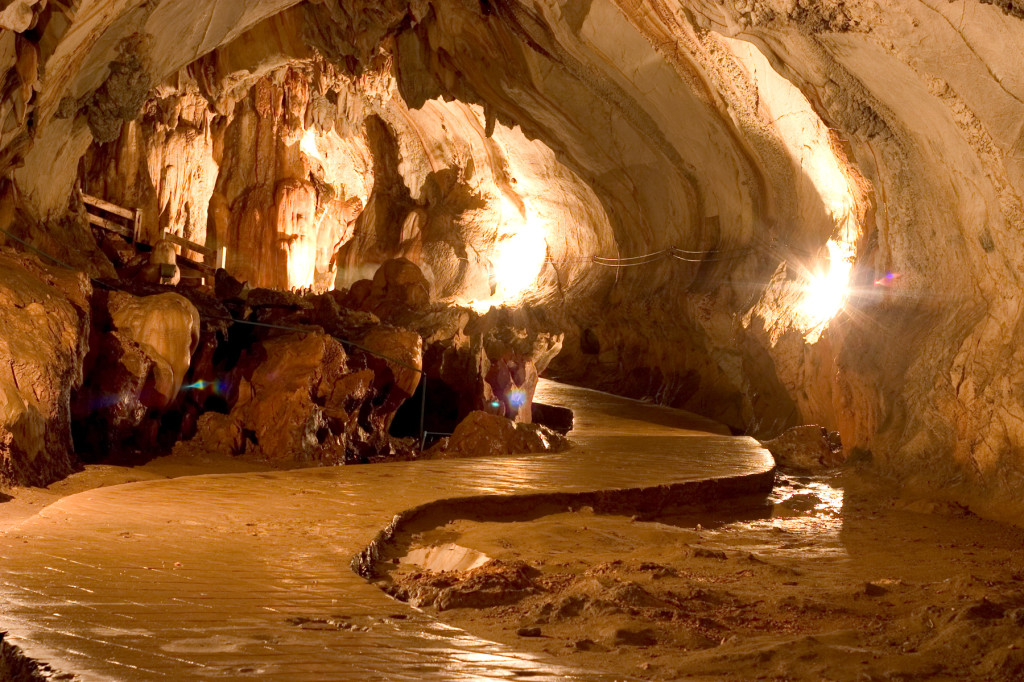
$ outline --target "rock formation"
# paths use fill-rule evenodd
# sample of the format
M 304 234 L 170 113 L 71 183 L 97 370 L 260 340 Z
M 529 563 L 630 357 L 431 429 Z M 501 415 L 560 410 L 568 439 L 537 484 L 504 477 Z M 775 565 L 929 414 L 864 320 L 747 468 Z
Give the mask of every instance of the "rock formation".
M 765 439 L 803 422 L 841 431 L 848 451 L 915 487 L 958 500 L 988 514 L 1019 519 L 1024 437 L 1019 343 L 1024 179 L 1024 88 L 1017 62 L 1024 40 L 1021 13 L 1013 2 L 905 0 L 592 0 L 414 0 L 282 0 L 232 4 L 179 0 L 127 3 L 9 2 L 0 15 L 0 69 L 7 73 L 0 106 L 0 216 L 19 238 L 95 275 L 111 271 L 85 225 L 75 187 L 142 211 L 149 240 L 162 229 L 229 252 L 228 272 L 255 287 L 342 289 L 361 296 L 378 266 L 400 256 L 418 265 L 433 298 L 485 310 L 508 303 L 547 330 L 564 331 L 563 352 L 551 365 L 562 377 L 695 410 Z M 534 381 L 523 352 L 496 351 L 492 343 L 483 376 L 505 414 L 515 410 L 499 396 Z M 441 378 L 444 354 L 422 333 L 427 375 Z
M 559 434 L 541 425 L 524 423 L 515 423 L 503 417 L 478 411 L 470 413 L 456 428 L 452 435 L 443 439 L 426 452 L 426 456 L 440 459 L 493 456 L 550 452 L 557 452 L 567 449 L 569 441 Z
M 125 300 L 115 296 L 111 306 L 113 328 L 123 336 L 137 343 L 153 363 L 152 397 L 148 400 L 152 407 L 160 408 L 170 404 L 177 395 L 199 342 L 200 322 L 198 311 L 188 300 L 177 294 L 167 293 L 136 299 Z
M 0 484 L 45 485 L 72 472 L 76 463 L 72 441 L 70 404 L 72 391 L 83 383 L 82 368 L 89 345 L 91 284 L 79 273 L 41 265 L 38 260 L 4 250 L 0 254 L 0 409 Z
M 450 432 L 459 421 L 475 411 L 483 411 L 507 417 L 514 421 L 530 423 L 532 401 L 539 377 L 562 348 L 562 334 L 553 330 L 550 322 L 517 313 L 505 307 L 481 313 L 465 308 L 431 305 L 430 285 L 418 267 L 404 257 L 384 262 L 370 280 L 358 280 L 341 298 L 345 305 L 370 313 L 391 324 L 416 330 L 425 343 L 423 371 L 427 375 L 431 429 L 444 433 Z
M 776 438 L 761 443 L 771 453 L 780 467 L 813 471 L 838 466 L 844 461 L 841 440 L 839 432 L 829 432 L 820 426 L 804 425 L 789 429 Z
M 167 240 L 159 240 L 154 246 L 146 264 L 141 270 L 139 274 L 140 281 L 151 284 L 162 284 L 175 285 L 179 283 L 181 278 L 181 271 L 177 263 L 177 255 L 174 245 Z
M 157 451 L 161 419 L 168 411 L 180 406 L 179 393 L 200 343 L 201 327 L 198 309 L 181 295 L 168 292 L 137 296 L 121 291 L 100 290 L 92 298 L 93 327 L 90 336 L 89 351 L 83 363 L 84 383 L 74 394 L 71 406 L 75 449 L 83 460 L 94 461 L 143 449 L 150 455 Z

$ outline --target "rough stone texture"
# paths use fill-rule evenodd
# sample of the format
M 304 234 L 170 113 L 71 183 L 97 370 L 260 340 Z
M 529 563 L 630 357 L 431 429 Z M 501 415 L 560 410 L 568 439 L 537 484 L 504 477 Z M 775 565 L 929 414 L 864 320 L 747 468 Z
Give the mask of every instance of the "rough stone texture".
M 199 417 L 195 439 L 181 446 L 192 451 L 212 450 L 220 453 L 241 454 L 282 465 L 298 462 L 337 464 L 371 461 L 380 457 L 410 456 L 411 444 L 388 437 L 388 428 L 397 410 L 414 391 L 420 374 L 411 368 L 420 363 L 420 337 L 415 333 L 376 326 L 358 345 L 387 354 L 389 359 L 375 357 L 360 348 L 348 354 L 340 341 L 316 329 L 306 333 L 291 332 L 262 335 L 247 346 L 227 383 L 238 387 L 229 394 L 230 414 L 208 413 Z
M 420 270 L 416 265 L 404 258 L 388 260 L 374 274 L 368 300 L 364 303 L 371 311 L 383 318 L 391 316 L 394 308 L 405 308 L 415 310 L 424 309 L 430 302 L 430 286 Z
M 433 606 L 439 611 L 457 608 L 482 608 L 516 603 L 525 597 L 536 593 L 542 589 L 535 579 L 540 575 L 536 568 L 519 561 L 504 562 L 499 560 L 491 560 L 483 565 L 465 572 L 417 573 L 408 576 L 389 590 L 393 597 L 419 608 Z
M 80 274 L 42 266 L 38 261 L 3 250 L 0 254 L 0 396 L 0 482 L 9 485 L 46 485 L 71 473 L 76 465 L 71 435 L 70 403 L 72 391 L 82 383 L 82 367 L 89 345 L 90 309 L 88 299 L 92 291 L 88 280 Z
M 549 323 L 533 321 L 507 308 L 492 309 L 482 316 L 470 310 L 454 308 L 443 310 L 430 310 L 397 318 L 402 324 L 417 330 L 424 339 L 424 371 L 433 385 L 430 391 L 442 405 L 432 401 L 431 407 L 450 407 L 450 414 L 434 424 L 437 431 L 450 431 L 458 421 L 474 411 L 484 411 L 505 416 L 519 422 L 530 422 L 533 397 L 539 376 L 562 348 L 562 335 L 551 330 Z
M 321 395 L 321 384 L 344 372 L 347 355 L 339 342 L 325 335 L 313 334 L 288 334 L 268 339 L 255 350 L 259 357 L 252 360 L 257 365 L 242 380 L 237 401 L 231 413 L 251 434 L 248 451 L 264 459 L 310 461 L 329 458 L 331 446 L 338 444 L 328 440 L 327 416 L 315 400 Z M 324 409 L 341 407 L 335 403 L 325 404 Z M 331 397 L 337 400 L 336 392 L 331 391 Z
M 375 429 L 382 434 L 387 432 L 398 408 L 413 395 L 420 381 L 423 365 L 423 342 L 419 334 L 414 331 L 379 328 L 371 331 L 360 339 L 359 344 L 364 350 L 364 362 L 373 371 L 375 393 L 385 397 L 381 402 L 375 401 L 371 409 L 371 421 Z
M 469 414 L 456 428 L 451 436 L 443 439 L 426 453 L 427 457 L 448 459 L 452 458 L 479 457 L 549 452 L 558 452 L 568 448 L 568 440 L 559 434 L 538 424 L 516 423 L 502 416 L 477 411 Z
M 113 326 L 120 334 L 136 343 L 152 362 L 152 382 L 146 386 L 151 390 L 141 400 L 150 407 L 161 408 L 171 404 L 177 396 L 199 342 L 200 334 L 200 320 L 198 312 L 193 304 L 179 294 L 167 293 L 139 298 L 116 293 L 111 295 L 111 315 Z
M 798 469 L 813 470 L 838 466 L 843 462 L 842 444 L 836 432 L 829 433 L 824 427 L 810 425 L 792 427 L 776 438 L 762 442 L 762 446 L 771 452 L 779 466 Z
M 151 438 L 149 443 L 138 443 L 136 437 L 138 428 L 146 418 L 150 405 L 163 400 L 154 390 L 155 360 L 134 339 L 118 331 L 99 333 L 94 332 L 92 346 L 85 363 L 86 384 L 75 394 L 72 406 L 73 430 L 76 449 L 86 461 L 120 453 L 125 449 L 140 445 L 152 445 Z
M 427 391 L 433 398 L 427 402 L 432 430 L 450 431 L 459 420 L 475 410 L 497 413 L 522 422 L 531 422 L 531 405 L 538 378 L 561 348 L 562 335 L 551 331 L 549 323 L 534 320 L 506 308 L 492 309 L 485 314 L 431 303 L 429 283 L 418 266 L 405 258 L 387 260 L 375 272 L 372 280 L 360 280 L 336 296 L 341 305 L 368 312 L 394 325 L 415 330 L 423 341 L 423 370 L 434 386 Z M 410 376 L 409 386 L 415 388 Z
M 763 438 L 804 422 L 842 431 L 850 452 L 870 452 L 880 470 L 988 514 L 1019 519 L 1024 411 L 1019 402 L 1021 299 L 1024 84 L 1016 61 L 1024 42 L 1017 3 L 848 0 L 595 0 L 591 2 L 396 0 L 380 3 L 326 0 L 287 10 L 296 0 L 232 4 L 178 0 L 139 4 L 97 1 L 92 12 L 61 2 L 11 4 L 11 30 L 0 36 L 0 65 L 8 85 L 0 95 L 0 170 L 13 169 L 19 210 L 35 215 L 33 244 L 55 234 L 92 137 L 81 107 L 100 91 L 127 38 L 152 35 L 144 50 L 158 103 L 198 91 L 212 112 L 195 160 L 168 140 L 168 163 L 149 179 L 180 222 L 180 206 L 194 206 L 188 228 L 239 255 L 231 273 L 256 285 L 291 286 L 274 224 L 276 187 L 281 180 L 310 181 L 317 189 L 317 218 L 336 225 L 308 236 L 319 252 L 314 283 L 325 287 L 335 266 L 340 287 L 369 277 L 380 264 L 400 255 L 419 265 L 434 297 L 475 304 L 529 303 L 565 335 L 565 352 L 554 367 L 562 376 L 701 412 Z M 830 270 L 855 285 L 844 312 L 830 321 L 805 305 L 824 291 Z M 215 188 L 187 189 L 176 183 L 181 167 L 219 161 Z M 114 156 L 162 158 L 163 140 L 135 145 L 129 124 Z M 340 208 L 353 196 L 366 208 L 353 223 Z M 172 121 L 151 129 L 188 138 L 188 126 Z
M 48 677 L 36 661 L 24 655 L 23 651 L 18 647 L 10 644 L 3 640 L 7 633 L 0 634 L 0 675 L 3 679 L 15 682 L 44 682 Z M 18 0 L 16 0 L 13 6 L 18 5 Z M 0 22 L 4 18 L 0 16 Z
M 99 143 L 111 142 L 119 137 L 123 123 L 135 119 L 139 114 L 150 90 L 151 82 L 144 59 L 139 53 L 142 48 L 138 40 L 131 40 L 121 45 L 119 58 L 109 64 L 109 75 L 102 85 L 95 91 L 85 107 L 86 118 L 93 137 Z
M 245 450 L 245 441 L 241 421 L 232 416 L 216 412 L 208 412 L 199 417 L 196 434 L 192 440 L 188 442 L 186 448 L 195 451 L 213 453 L 224 453 L 234 455 L 242 454 Z
M 84 385 L 75 393 L 72 404 L 73 430 L 77 452 L 85 461 L 97 461 L 138 451 L 157 452 L 162 417 L 172 410 L 178 411 L 182 404 L 179 390 L 197 355 L 203 335 L 197 307 L 180 295 L 155 287 L 159 293 L 140 291 L 140 296 L 118 291 L 97 291 L 92 300 L 93 325 L 90 351 L 83 364 Z

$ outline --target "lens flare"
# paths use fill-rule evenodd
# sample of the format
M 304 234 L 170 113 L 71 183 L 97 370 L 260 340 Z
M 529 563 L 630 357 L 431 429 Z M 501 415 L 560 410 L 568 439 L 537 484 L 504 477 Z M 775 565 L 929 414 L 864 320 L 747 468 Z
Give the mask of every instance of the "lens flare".
M 90 402 L 90 410 L 98 410 L 103 409 L 117 405 L 121 400 L 121 396 L 116 394 L 109 394 L 100 396 Z
M 875 286 L 889 286 L 897 279 L 901 276 L 899 273 L 891 273 L 891 272 L 873 282 Z
M 187 385 L 182 386 L 182 390 L 203 390 L 212 389 L 212 392 L 219 395 L 226 395 L 229 388 L 228 381 L 223 380 L 212 381 L 200 380 Z
M 526 395 L 524 391 L 520 390 L 515 390 L 510 392 L 509 397 L 509 404 L 513 407 L 518 409 L 524 406 L 526 402 Z
M 827 325 L 845 306 L 849 293 L 849 286 L 853 257 L 852 250 L 831 239 L 827 244 L 829 258 L 824 270 L 811 274 L 805 287 L 803 297 L 799 307 L 801 326 L 805 330 L 805 339 L 810 343 L 816 343 Z

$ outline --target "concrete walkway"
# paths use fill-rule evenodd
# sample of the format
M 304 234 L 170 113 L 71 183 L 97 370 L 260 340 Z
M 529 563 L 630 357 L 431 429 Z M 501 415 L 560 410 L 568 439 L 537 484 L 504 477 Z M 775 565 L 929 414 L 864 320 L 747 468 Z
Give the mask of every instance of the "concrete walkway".
M 467 635 L 388 597 L 353 571 L 353 556 L 364 555 L 391 522 L 429 511 L 457 515 L 484 510 L 487 514 L 590 504 L 598 511 L 643 511 L 770 489 L 773 460 L 753 439 L 723 436 L 721 427 L 693 415 L 544 381 L 537 399 L 574 408 L 577 416 L 576 448 L 564 454 L 453 461 L 428 461 L 267 473 L 197 476 L 98 489 L 62 499 L 0 538 L 0 629 L 30 657 L 88 680 L 179 680 L 228 679 L 317 680 L 608 679 L 572 667 L 572 659 L 543 659 Z

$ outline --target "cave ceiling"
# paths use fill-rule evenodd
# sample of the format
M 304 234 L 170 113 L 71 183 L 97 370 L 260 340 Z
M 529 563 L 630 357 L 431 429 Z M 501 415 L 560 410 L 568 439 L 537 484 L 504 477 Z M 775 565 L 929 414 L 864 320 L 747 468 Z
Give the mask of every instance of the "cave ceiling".
M 278 283 L 269 262 L 278 237 L 262 237 L 262 222 L 300 223 L 311 215 L 332 227 L 288 261 L 301 275 L 282 284 L 313 285 L 330 262 L 345 287 L 390 257 L 404 255 L 420 265 L 438 296 L 459 302 L 514 303 L 565 327 L 567 351 L 552 365 L 564 376 L 713 415 L 736 429 L 767 436 L 793 423 L 820 423 L 842 431 L 848 450 L 915 484 L 983 505 L 1010 498 L 1024 473 L 1024 372 L 1021 368 L 1024 152 L 1024 24 L 1015 3 L 972 0 L 320 0 L 14 0 L 0 4 L 0 68 L 6 70 L 0 114 L 1 223 L 89 269 L 102 268 L 71 235 L 77 186 L 147 210 L 147 227 L 253 250 L 235 266 L 247 277 Z

